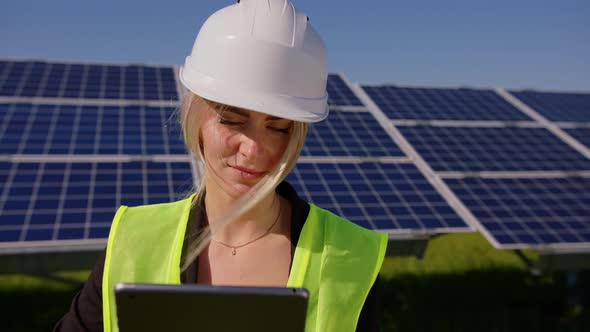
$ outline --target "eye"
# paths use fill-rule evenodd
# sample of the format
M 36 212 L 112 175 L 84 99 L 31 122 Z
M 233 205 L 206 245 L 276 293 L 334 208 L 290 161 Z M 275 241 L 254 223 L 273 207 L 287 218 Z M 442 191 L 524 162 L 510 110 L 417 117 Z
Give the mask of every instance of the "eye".
M 219 122 L 220 124 L 229 125 L 238 125 L 242 124 L 241 122 L 229 120 L 221 117 L 219 118 Z
M 285 128 L 275 127 L 269 126 L 268 128 L 272 130 L 280 133 L 289 134 L 291 127 L 292 126 L 289 126 Z

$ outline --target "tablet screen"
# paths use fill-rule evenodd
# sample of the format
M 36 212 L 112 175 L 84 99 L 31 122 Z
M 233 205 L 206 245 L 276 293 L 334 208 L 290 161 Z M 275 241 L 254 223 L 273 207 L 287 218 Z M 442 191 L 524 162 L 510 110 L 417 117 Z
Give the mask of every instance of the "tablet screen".
M 301 288 L 253 287 L 217 286 L 201 285 L 172 285 L 119 283 L 115 289 L 118 323 L 120 332 L 145 331 L 275 331 L 304 332 L 308 295 L 308 290 Z

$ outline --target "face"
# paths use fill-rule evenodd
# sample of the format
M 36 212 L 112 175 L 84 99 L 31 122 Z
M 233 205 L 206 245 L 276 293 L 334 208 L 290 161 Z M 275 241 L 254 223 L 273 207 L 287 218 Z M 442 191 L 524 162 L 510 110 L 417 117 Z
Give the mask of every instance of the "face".
M 238 197 L 243 193 L 247 192 L 267 174 L 277 166 L 289 142 L 293 121 L 275 117 L 253 111 L 211 103 L 207 103 L 202 120 L 201 131 L 201 140 L 203 148 L 203 156 L 207 165 L 207 170 L 205 174 L 205 184 L 208 189 L 219 188 L 233 197 Z

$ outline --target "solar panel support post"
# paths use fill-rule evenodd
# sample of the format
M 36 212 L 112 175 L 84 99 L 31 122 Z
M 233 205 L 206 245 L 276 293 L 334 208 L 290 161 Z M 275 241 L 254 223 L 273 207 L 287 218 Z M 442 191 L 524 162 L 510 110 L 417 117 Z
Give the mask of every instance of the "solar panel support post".
M 534 276 L 540 276 L 542 275 L 542 271 L 541 269 L 536 262 L 530 259 L 525 255 L 521 249 L 515 249 L 514 252 L 527 267 L 530 273 Z

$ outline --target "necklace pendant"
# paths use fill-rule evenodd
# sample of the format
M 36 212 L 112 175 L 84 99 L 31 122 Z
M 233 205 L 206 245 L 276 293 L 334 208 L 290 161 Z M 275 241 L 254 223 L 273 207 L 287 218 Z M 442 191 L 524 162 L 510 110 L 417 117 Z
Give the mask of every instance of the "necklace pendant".
M 236 249 L 234 248 L 232 248 L 232 255 L 235 256 L 236 254 Z

